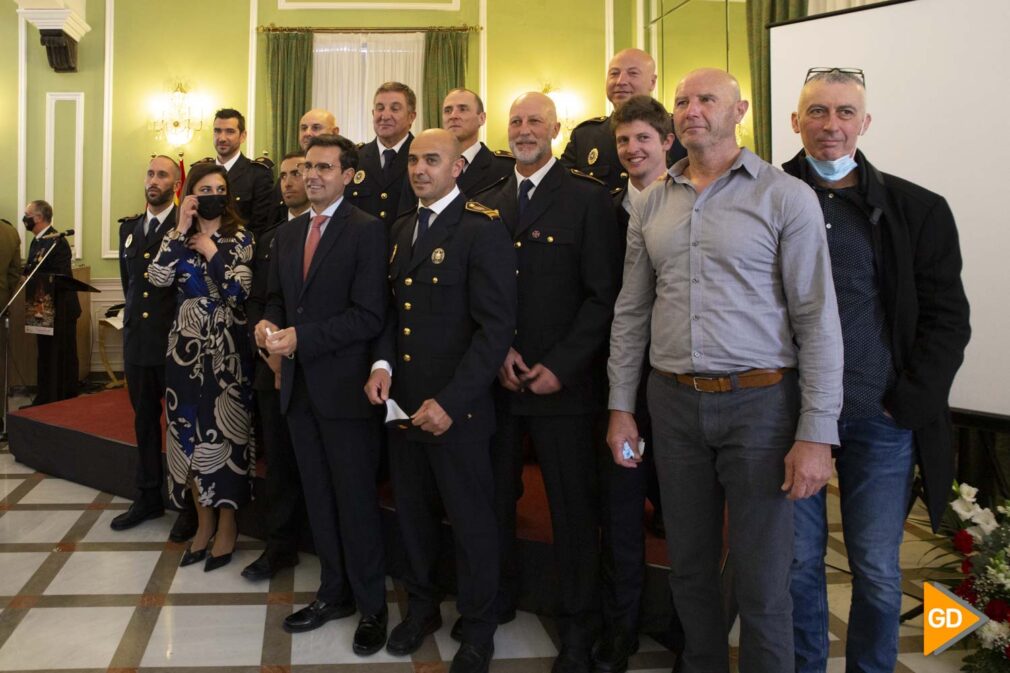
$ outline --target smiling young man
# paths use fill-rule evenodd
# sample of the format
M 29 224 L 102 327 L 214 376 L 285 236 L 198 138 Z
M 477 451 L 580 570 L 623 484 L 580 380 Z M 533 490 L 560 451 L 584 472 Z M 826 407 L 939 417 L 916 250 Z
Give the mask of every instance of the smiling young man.
M 407 179 L 407 157 L 413 137 L 410 130 L 416 116 L 416 96 L 409 86 L 399 82 L 386 82 L 377 89 L 373 98 L 372 116 L 375 140 L 357 146 L 360 158 L 358 168 L 348 188 L 348 199 L 359 208 L 381 219 L 388 229 L 400 214 L 412 209 L 416 204 L 416 198 Z
M 378 406 L 393 398 L 410 418 L 389 425 L 390 470 L 397 514 L 408 563 L 404 580 L 409 595 L 406 618 L 390 633 L 387 649 L 394 656 L 405 656 L 419 649 L 426 636 L 441 627 L 441 593 L 435 582 L 435 568 L 441 542 L 440 517 L 430 506 L 431 493 L 439 492 L 451 525 L 457 550 L 457 605 L 461 618 L 461 645 L 450 666 L 450 673 L 486 673 L 493 653 L 493 638 L 497 625 L 495 610 L 498 580 L 498 530 L 495 516 L 490 437 L 496 426 L 491 384 L 514 335 L 516 302 L 515 254 L 496 212 L 466 198 L 455 183 L 463 164 L 457 139 L 445 129 L 429 129 L 418 135 L 409 149 L 409 178 L 420 204 L 416 211 L 402 215 L 394 225 L 390 239 L 389 276 L 393 301 L 365 391 L 369 400 Z
M 915 464 L 920 465 L 931 522 L 936 529 L 945 510 L 954 471 L 948 396 L 970 335 L 969 308 L 960 277 L 961 261 L 956 224 L 944 198 L 908 181 L 878 171 L 856 147 L 870 125 L 863 71 L 846 68 L 812 68 L 802 89 L 791 127 L 802 138 L 803 150 L 783 167 L 815 189 L 824 217 L 844 341 L 844 401 L 838 425 L 840 445 L 835 453 L 845 543 L 853 576 L 851 608 L 846 641 L 846 670 L 878 673 L 894 670 L 897 660 L 902 577 L 899 555 Z M 792 574 L 793 612 L 797 673 L 820 673 L 826 669 L 828 653 L 828 617 L 824 557 L 828 540 L 824 489 L 795 505 L 795 557 Z
M 225 167 L 228 173 L 229 191 L 233 198 L 236 209 L 247 227 L 254 235 L 271 224 L 274 213 L 273 197 L 274 191 L 272 165 L 259 160 L 251 161 L 241 151 L 241 145 L 246 139 L 245 118 L 238 110 L 227 108 L 216 111 L 213 123 L 213 134 L 217 164 Z
M 467 196 L 475 195 L 493 186 L 511 174 L 515 163 L 514 159 L 510 153 L 505 151 L 491 151 L 478 139 L 479 131 L 486 121 L 486 114 L 483 102 L 475 92 L 464 88 L 458 88 L 450 91 L 444 99 L 442 109 L 442 126 L 456 137 L 462 148 L 463 167 L 456 183 Z

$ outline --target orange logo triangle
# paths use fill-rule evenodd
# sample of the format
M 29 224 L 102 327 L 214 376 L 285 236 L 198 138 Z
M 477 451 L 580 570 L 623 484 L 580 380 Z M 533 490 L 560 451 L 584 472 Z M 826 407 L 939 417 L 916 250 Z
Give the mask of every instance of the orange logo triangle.
M 924 636 L 923 655 L 938 654 L 988 621 L 988 617 L 941 585 L 926 581 L 923 586 L 924 590 Z

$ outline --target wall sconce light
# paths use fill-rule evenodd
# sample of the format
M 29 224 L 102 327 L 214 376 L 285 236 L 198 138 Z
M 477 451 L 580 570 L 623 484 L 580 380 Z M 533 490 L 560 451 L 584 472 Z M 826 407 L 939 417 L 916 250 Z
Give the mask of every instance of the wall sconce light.
M 545 83 L 541 91 L 550 98 L 555 104 L 559 121 L 561 128 L 557 138 L 552 143 L 552 148 L 563 149 L 570 137 L 572 131 L 581 120 L 582 106 L 581 100 L 573 93 L 559 89 L 554 89 L 550 83 Z
M 180 83 L 171 93 L 159 96 L 153 103 L 153 112 L 149 127 L 154 131 L 156 140 L 166 140 L 172 147 L 178 147 L 189 143 L 194 133 L 202 130 L 202 111 L 195 97 Z

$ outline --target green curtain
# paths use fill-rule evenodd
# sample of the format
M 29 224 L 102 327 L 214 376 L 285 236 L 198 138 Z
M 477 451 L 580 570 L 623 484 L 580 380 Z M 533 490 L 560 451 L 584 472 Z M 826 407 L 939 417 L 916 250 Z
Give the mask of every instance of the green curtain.
M 788 20 L 805 17 L 807 13 L 808 0 L 747 0 L 747 18 L 752 86 L 752 98 L 755 142 L 756 153 L 766 160 L 771 160 L 770 91 L 770 45 L 768 24 Z
M 432 31 L 425 34 L 425 56 L 422 111 L 423 115 L 422 120 L 424 128 L 439 128 L 441 124 L 441 105 L 446 95 L 451 89 L 464 86 L 468 54 L 469 32 L 451 31 Z
M 270 155 L 276 165 L 287 152 L 299 149 L 297 124 L 300 118 L 311 106 L 311 91 L 313 56 L 313 36 L 310 31 L 295 32 L 267 32 L 267 72 L 269 81 L 272 125 L 271 134 Z

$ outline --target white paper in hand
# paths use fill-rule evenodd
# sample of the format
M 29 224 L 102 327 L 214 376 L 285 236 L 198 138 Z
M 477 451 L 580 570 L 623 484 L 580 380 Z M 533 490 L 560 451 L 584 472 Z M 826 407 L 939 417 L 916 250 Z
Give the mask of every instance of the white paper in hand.
M 406 420 L 410 418 L 393 399 L 387 399 L 386 404 L 386 412 L 385 423 L 401 420 Z

